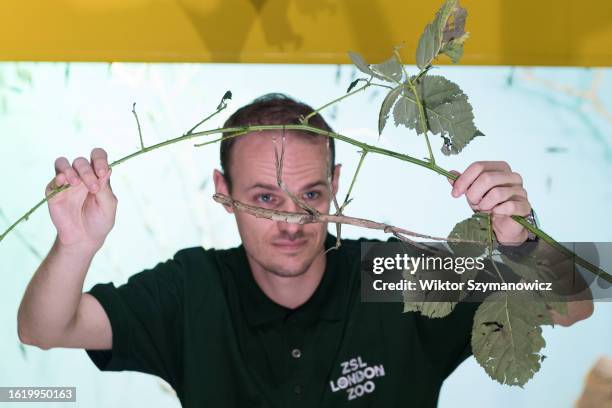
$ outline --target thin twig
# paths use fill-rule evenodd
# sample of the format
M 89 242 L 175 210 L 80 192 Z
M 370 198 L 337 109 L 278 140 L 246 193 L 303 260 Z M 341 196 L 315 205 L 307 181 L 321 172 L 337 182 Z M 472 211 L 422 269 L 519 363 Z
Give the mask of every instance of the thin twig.
M 355 182 L 361 168 L 366 155 L 367 155 L 368 151 L 367 149 L 364 149 L 361 153 L 360 159 L 355 173 L 353 177 L 350 185 L 341 208 L 342 211 L 352 200 L 352 198 L 349 199 L 351 193 Z
M 37 259 L 41 260 L 44 258 L 43 257 L 33 245 L 29 243 L 27 239 L 18 231 L 14 231 L 17 237 L 23 244 Z M 8 222 L 9 220 L 5 215 L 2 210 L 1 208 L 0 210 L 0 217 L 1 217 Z
M 219 113 L 227 107 L 227 103 L 225 102 L 227 99 L 231 99 L 232 95 L 231 91 L 226 91 L 216 109 L 216 111 L 211 114 L 203 119 L 185 133 L 184 135 L 191 135 L 197 128 L 210 119 Z
M 224 106 L 220 109 L 211 114 L 203 119 L 185 133 L 185 135 L 192 135 L 195 130 L 201 125 L 219 113 L 223 109 L 226 107 Z
M 139 136 L 141 148 L 143 151 L 145 148 L 143 141 L 142 133 L 141 128 L 140 122 L 137 114 L 135 108 L 136 102 L 134 102 L 132 112 L 135 118 L 137 125 Z
M 304 117 L 300 118 L 300 123 L 304 124 L 308 124 L 309 119 L 328 107 L 337 103 L 344 99 L 364 90 L 372 85 L 378 85 L 372 83 L 372 78 L 370 78 L 364 86 L 331 101 L 313 111 Z

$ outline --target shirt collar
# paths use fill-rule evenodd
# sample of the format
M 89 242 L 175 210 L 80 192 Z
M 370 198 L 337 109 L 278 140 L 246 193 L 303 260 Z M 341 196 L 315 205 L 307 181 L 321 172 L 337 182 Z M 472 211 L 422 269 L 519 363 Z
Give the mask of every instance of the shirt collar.
M 306 322 L 313 322 L 319 319 L 324 319 L 332 321 L 342 319 L 346 313 L 349 290 L 352 280 L 351 266 L 343 262 L 343 245 L 338 249 L 327 252 L 326 257 L 326 266 L 321 282 L 311 297 L 301 306 L 293 310 L 280 305 L 271 300 L 261 289 L 253 277 L 243 244 L 230 250 L 232 252 L 217 251 L 218 261 L 226 266 L 234 279 L 243 311 L 250 326 L 256 326 L 281 321 L 293 314 L 300 320 Z M 325 241 L 325 250 L 335 245 L 336 237 L 328 232 Z

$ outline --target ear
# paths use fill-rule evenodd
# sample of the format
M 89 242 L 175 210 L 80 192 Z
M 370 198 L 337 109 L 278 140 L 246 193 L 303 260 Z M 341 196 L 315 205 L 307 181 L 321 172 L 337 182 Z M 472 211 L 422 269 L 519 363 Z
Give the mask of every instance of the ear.
M 334 168 L 334 172 L 332 178 L 332 186 L 334 195 L 337 195 L 338 190 L 339 186 L 340 172 L 341 168 L 341 164 L 336 164 Z
M 225 178 L 222 172 L 214 168 L 213 175 L 213 180 L 215 187 L 215 192 L 230 196 L 228 186 Z M 234 209 L 229 206 L 224 204 L 224 207 L 228 213 L 234 213 Z

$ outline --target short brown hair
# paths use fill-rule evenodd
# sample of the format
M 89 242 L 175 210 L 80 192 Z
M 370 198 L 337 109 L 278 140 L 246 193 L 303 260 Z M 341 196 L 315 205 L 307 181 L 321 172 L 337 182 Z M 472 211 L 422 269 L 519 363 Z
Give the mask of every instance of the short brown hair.
M 269 93 L 254 99 L 251 103 L 240 108 L 229 117 L 224 124 L 223 128 L 238 127 L 252 125 L 265 125 L 300 124 L 300 115 L 305 116 L 313 112 L 313 108 L 282 93 Z M 222 140 L 220 147 L 220 157 L 221 167 L 231 194 L 232 181 L 229 168 L 231 148 L 240 136 Z M 309 125 L 323 130 L 333 132 L 331 128 L 319 113 L 308 119 Z M 335 160 L 334 137 L 329 137 L 331 158 L 330 169 L 333 175 Z M 308 131 L 291 131 L 297 134 L 320 137 L 328 137 Z M 234 132 L 224 132 L 223 137 L 230 136 Z

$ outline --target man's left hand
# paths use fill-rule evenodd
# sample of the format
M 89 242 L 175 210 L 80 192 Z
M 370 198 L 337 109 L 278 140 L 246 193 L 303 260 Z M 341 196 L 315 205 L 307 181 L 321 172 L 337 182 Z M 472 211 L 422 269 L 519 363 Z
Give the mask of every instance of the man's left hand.
M 453 197 L 459 197 L 464 194 L 471 208 L 476 211 L 492 214 L 492 227 L 498 241 L 503 245 L 520 245 L 528 239 L 528 230 L 512 219 L 511 215 L 527 216 L 531 211 L 531 206 L 527 198 L 527 193 L 523 186 L 523 180 L 520 174 L 512 171 L 508 163 L 501 161 L 478 161 L 471 164 L 462 174 L 456 171 L 450 172 L 459 176 L 455 181 L 449 180 L 453 186 L 451 193 Z

